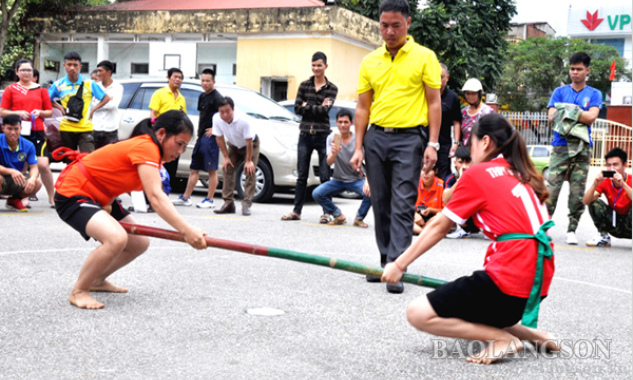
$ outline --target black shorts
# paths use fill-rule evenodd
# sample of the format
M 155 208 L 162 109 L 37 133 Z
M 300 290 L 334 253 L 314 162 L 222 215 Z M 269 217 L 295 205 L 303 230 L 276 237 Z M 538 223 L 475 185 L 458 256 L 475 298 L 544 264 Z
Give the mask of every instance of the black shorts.
M 219 149 L 215 136 L 211 138 L 204 135 L 197 140 L 192 155 L 190 169 L 195 170 L 200 170 L 209 171 L 218 169 Z
M 36 152 L 36 157 L 48 157 L 49 154 L 47 146 L 46 133 L 43 131 L 36 131 L 30 136 L 24 136 L 27 140 L 34 144 Z
M 54 198 L 56 211 L 62 220 L 80 233 L 85 240 L 91 239 L 86 233 L 86 228 L 87 224 L 94 214 L 103 209 L 100 205 L 90 198 L 82 196 L 74 196 L 69 198 L 55 192 Z M 111 216 L 118 222 L 131 213 L 124 209 L 120 203 L 115 200 L 112 206 Z
M 503 293 L 492 280 L 485 271 L 476 271 L 472 275 L 461 277 L 447 284 L 441 286 L 426 295 L 437 316 L 444 318 L 457 318 L 474 323 L 478 323 L 499 328 L 504 328 L 512 326 L 519 322 L 522 318 L 528 298 L 513 297 Z
M 16 196 L 25 188 L 21 186 L 14 182 L 12 175 L 3 175 L 3 182 L 0 188 L 0 195 L 7 195 L 14 196 L 14 198 L 20 198 Z M 28 180 L 30 175 L 24 174 L 25 178 Z

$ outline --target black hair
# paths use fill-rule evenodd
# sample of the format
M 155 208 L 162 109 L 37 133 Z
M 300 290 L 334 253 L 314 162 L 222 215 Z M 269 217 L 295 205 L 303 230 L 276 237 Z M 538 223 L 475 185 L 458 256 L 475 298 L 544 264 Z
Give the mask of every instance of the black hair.
M 182 71 L 178 68 L 170 68 L 168 71 L 168 78 L 171 78 L 174 73 L 180 73 L 184 80 L 184 75 Z
M 549 196 L 543 177 L 536 169 L 528 154 L 525 141 L 522 136 L 504 116 L 495 113 L 486 115 L 480 118 L 478 122 L 473 126 L 469 139 L 472 141 L 472 136 L 476 136 L 480 140 L 487 136 L 498 147 L 483 160 L 487 161 L 502 154 L 509 164 L 512 175 L 522 183 L 527 183 L 534 191 L 540 202 L 546 201 Z
M 582 63 L 585 67 L 589 67 L 591 62 L 591 57 L 587 54 L 583 52 L 577 52 L 571 56 L 569 61 L 570 65 L 575 64 Z
M 472 161 L 469 148 L 465 146 L 460 146 L 456 149 L 455 153 L 455 157 L 460 159 L 468 163 Z
M 32 61 L 26 58 L 22 58 L 18 60 L 17 60 L 14 67 L 16 72 L 19 70 L 20 66 L 26 63 L 30 64 L 32 68 L 33 66 L 33 65 Z
M 104 68 L 104 70 L 112 72 L 114 71 L 114 67 L 113 63 L 108 60 L 103 60 L 97 64 L 97 68 L 102 67 Z
M 96 69 L 94 69 L 91 73 L 91 75 L 96 74 L 98 74 L 98 70 Z
M 212 76 L 212 80 L 215 80 L 215 73 L 212 69 L 208 68 L 207 68 L 202 71 L 201 75 L 210 75 Z
M 402 14 L 406 18 L 410 18 L 410 8 L 409 3 L 405 0 L 384 0 L 380 3 L 379 10 L 379 16 L 384 12 L 397 12 Z
M 21 123 L 21 119 L 19 115 L 13 114 L 9 114 L 3 118 L 3 125 L 11 125 L 13 126 L 18 125 L 18 127 Z
M 69 60 L 75 60 L 81 63 L 81 57 L 79 54 L 79 53 L 72 51 L 73 52 L 69 52 L 64 55 L 64 62 L 65 62 Z
M 327 59 L 326 55 L 322 52 L 318 51 L 313 54 L 311 62 L 314 62 L 318 60 L 322 60 L 324 64 L 328 65 L 327 64 Z
M 231 109 L 234 110 L 234 103 L 231 97 L 226 96 L 228 97 L 223 97 L 218 103 L 218 109 L 223 106 L 228 105 L 230 105 Z
M 40 75 L 39 70 L 38 70 L 34 68 L 33 71 L 33 78 L 37 77 L 37 80 L 35 82 L 39 84 Z
M 162 114 L 154 120 L 152 125 L 152 119 L 148 118 L 143 120 L 136 125 L 130 137 L 131 138 L 146 134 L 150 135 L 153 141 L 159 147 L 161 158 L 163 155 L 163 150 L 161 145 L 156 136 L 155 132 L 163 128 L 166 132 L 166 138 L 185 132 L 193 135 L 193 124 L 187 115 L 183 112 L 179 110 L 171 110 Z
M 336 116 L 336 120 L 337 120 L 341 117 L 347 116 L 352 123 L 353 119 L 353 114 L 349 109 L 345 108 L 341 108 L 337 113 Z
M 612 149 L 605 155 L 605 161 L 609 159 L 609 158 L 613 158 L 615 157 L 620 158 L 622 163 L 625 164 L 627 163 L 628 156 L 626 152 L 622 149 L 618 147 L 616 147 Z

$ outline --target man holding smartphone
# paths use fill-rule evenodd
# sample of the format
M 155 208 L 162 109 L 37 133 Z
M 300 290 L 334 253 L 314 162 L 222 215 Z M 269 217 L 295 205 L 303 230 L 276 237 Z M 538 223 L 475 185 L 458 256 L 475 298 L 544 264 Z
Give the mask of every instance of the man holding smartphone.
M 599 172 L 592 184 L 583 197 L 583 203 L 588 207 L 590 214 L 599 234 L 592 239 L 586 242 L 586 246 L 599 247 L 611 247 L 610 234 L 617 238 L 632 239 L 632 196 L 631 192 L 632 178 L 625 171 L 628 156 L 625 151 L 616 147 L 608 152 L 605 156 L 607 170 Z M 598 198 L 603 193 L 607 199 L 608 204 Z

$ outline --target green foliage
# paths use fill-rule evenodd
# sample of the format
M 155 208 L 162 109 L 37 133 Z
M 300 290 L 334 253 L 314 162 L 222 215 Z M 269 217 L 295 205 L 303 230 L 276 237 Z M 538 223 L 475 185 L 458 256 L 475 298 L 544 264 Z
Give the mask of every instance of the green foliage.
M 536 37 L 511 45 L 508 50 L 506 63 L 502 77 L 497 88 L 499 102 L 513 111 L 542 111 L 546 110 L 549 99 L 553 90 L 565 83 L 570 83 L 568 64 L 569 58 L 575 52 L 584 51 L 592 57 L 592 61 L 587 84 L 598 89 L 604 94 L 610 92 L 611 83 L 609 79 L 611 63 L 616 60 L 616 81 L 630 81 L 631 71 L 626 69 L 626 62 L 617 52 L 615 48 L 608 46 L 590 44 L 583 40 L 572 40 L 566 37 L 553 38 L 549 37 Z
M 26 20 L 30 17 L 45 12 L 52 12 L 57 13 L 66 11 L 66 12 L 92 6 L 108 4 L 108 0 L 26 0 L 21 3 L 17 12 L 12 19 L 0 26 L 3 32 L 6 28 L 7 34 L 6 40 L 4 44 L 0 43 L 0 50 L 2 53 L 0 61 L 0 78 L 3 78 L 7 73 L 7 68 L 11 68 L 16 60 L 22 58 L 26 58 L 33 59 L 33 54 L 34 38 L 31 33 L 27 33 Z M 6 1 L 10 6 L 15 1 Z
M 466 79 L 473 77 L 481 80 L 485 91 L 492 91 L 501 77 L 505 60 L 505 51 L 508 44 L 503 38 L 510 29 L 510 22 L 516 11 L 514 0 L 430 0 L 424 10 L 417 9 L 417 0 L 408 0 L 412 11 L 412 23 L 408 32 L 417 42 L 435 51 L 439 60 L 448 66 L 450 74 L 449 87 L 459 90 Z M 379 21 L 378 10 L 381 0 L 339 0 L 339 5 Z

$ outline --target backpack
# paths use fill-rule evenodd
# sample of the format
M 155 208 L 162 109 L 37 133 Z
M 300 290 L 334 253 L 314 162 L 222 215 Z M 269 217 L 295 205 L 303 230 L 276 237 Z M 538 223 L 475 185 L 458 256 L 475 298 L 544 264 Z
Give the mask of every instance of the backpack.
M 84 102 L 83 95 L 84 83 L 81 83 L 80 87 L 75 95 L 69 98 L 66 107 L 66 116 L 68 120 L 75 122 L 79 122 L 83 117 Z

